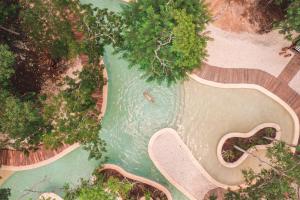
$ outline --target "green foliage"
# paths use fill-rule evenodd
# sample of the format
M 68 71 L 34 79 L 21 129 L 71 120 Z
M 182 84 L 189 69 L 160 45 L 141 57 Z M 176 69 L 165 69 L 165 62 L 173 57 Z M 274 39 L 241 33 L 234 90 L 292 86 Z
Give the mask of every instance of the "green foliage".
M 103 179 L 98 177 L 95 183 L 91 183 L 90 181 L 82 180 L 81 179 L 81 184 L 76 188 L 72 189 L 69 185 L 65 185 L 64 189 L 65 191 L 65 195 L 64 199 L 67 200 L 91 200 L 89 199 L 98 200 L 115 200 L 118 196 L 122 197 L 122 199 L 129 199 L 128 195 L 134 185 L 125 180 L 121 182 L 118 178 L 111 177 L 106 181 L 104 183 Z
M 239 200 L 254 199 L 252 200 L 267 199 L 279 200 L 288 199 L 297 199 L 297 189 L 300 183 L 300 158 L 292 153 L 289 147 L 288 147 L 282 142 L 278 142 L 272 147 L 268 148 L 268 151 L 267 155 L 270 160 L 272 167 L 268 169 L 262 169 L 260 173 L 255 173 L 252 169 L 243 171 L 247 187 L 246 188 L 242 188 L 237 191 L 230 191 L 225 195 L 225 199 L 230 200 Z
M 124 40 L 119 43 L 118 51 L 122 52 L 124 57 L 129 61 L 131 67 L 138 66 L 144 72 L 144 76 L 149 82 L 154 80 L 160 83 L 165 81 L 170 84 L 183 79 L 187 76 L 185 72 L 190 72 L 195 68 L 200 66 L 201 62 L 206 55 L 205 50 L 207 37 L 201 34 L 204 29 L 209 17 L 207 9 L 202 1 L 194 0 L 170 0 L 172 1 L 164 0 L 153 1 L 151 0 L 135 1 L 124 7 L 122 14 L 124 21 L 126 25 L 122 34 Z
M 275 27 L 280 29 L 280 32 L 286 35 L 287 38 L 292 40 L 292 39 L 296 40 L 300 39 L 300 37 L 299 36 L 295 38 L 293 36 L 293 32 L 297 32 L 299 35 L 300 31 L 300 0 L 291 0 L 287 1 L 281 0 L 277 0 L 276 3 L 280 5 L 281 4 L 288 4 L 287 9 L 286 7 L 285 15 L 283 20 L 277 23 L 275 23 Z
M 66 200 L 91 200 L 89 199 L 98 200 L 115 200 L 116 198 L 116 196 L 106 191 L 102 184 L 102 182 L 94 185 L 85 180 L 81 180 L 81 184 L 76 188 L 71 188 L 68 184 L 64 186 L 65 195 L 64 198 Z
M 56 96 L 45 96 L 41 94 L 34 94 L 33 98 L 28 98 L 28 92 L 21 96 L 9 83 L 9 79 L 14 72 L 12 67 L 14 59 L 13 53 L 9 52 L 7 46 L 0 45 L 0 100 L 1 104 L 0 111 L 0 132 L 5 134 L 7 138 L 0 142 L 1 147 L 13 147 L 28 152 L 29 149 L 37 149 L 42 142 L 49 148 L 57 148 L 64 143 L 69 144 L 79 143 L 83 144 L 84 148 L 90 151 L 90 157 L 100 159 L 105 148 L 105 142 L 99 138 L 99 132 L 101 125 L 98 118 L 99 114 L 96 108 L 96 99 L 92 97 L 96 91 L 101 90 L 103 84 L 102 71 L 97 67 L 105 45 L 111 44 L 116 45 L 121 39 L 120 32 L 123 25 L 121 17 L 105 9 L 94 8 L 90 5 L 81 5 L 79 0 L 53 0 L 49 1 L 37 0 L 15 1 L 17 0 L 0 1 L 0 22 L 5 21 L 6 25 L 11 20 L 19 33 L 8 39 L 8 41 L 17 39 L 26 49 L 22 48 L 20 52 L 35 52 L 33 57 L 27 56 L 20 62 L 20 56 L 16 56 L 16 63 L 26 67 L 37 68 L 36 71 L 44 71 L 47 63 L 55 64 L 62 59 L 67 59 L 75 57 L 83 53 L 89 56 L 90 65 L 84 66 L 82 71 L 78 73 L 78 78 L 65 80 L 66 89 L 62 91 Z M 12 13 L 16 14 L 16 18 L 7 19 Z M 46 62 L 40 66 L 41 60 Z
M 13 66 L 15 58 L 14 54 L 10 51 L 9 50 L 8 46 L 0 44 L 0 88 L 6 87 L 9 83 L 10 76 L 11 77 L 14 73 L 14 71 Z
M 78 79 L 74 78 L 74 79 L 69 78 L 65 80 L 68 88 L 55 97 L 51 98 L 49 102 L 45 105 L 44 119 L 50 124 L 52 124 L 52 128 L 51 133 L 44 136 L 43 140 L 46 146 L 53 148 L 59 147 L 62 143 L 71 144 L 78 142 L 84 145 L 87 150 L 90 150 L 90 157 L 98 159 L 102 158 L 102 152 L 105 151 L 105 145 L 104 141 L 100 139 L 98 135 L 101 127 L 98 117 L 99 114 L 95 108 L 96 104 L 96 100 L 92 96 L 95 91 L 103 86 L 103 81 L 102 74 L 98 66 L 94 65 L 86 65 L 78 75 Z
M 5 134 L 9 134 L 9 138 L 14 140 L 8 144 L 8 145 L 17 149 L 26 151 L 30 149 L 33 149 L 39 144 L 41 137 L 46 130 L 43 119 L 38 110 L 31 102 L 27 101 L 24 102 L 11 95 L 6 96 L 1 98 L 2 105 L 0 109 L 0 132 Z
M 200 62 L 200 61 L 204 59 L 206 55 L 206 52 L 203 46 L 206 46 L 206 37 L 198 37 L 197 33 L 195 33 L 196 28 L 193 22 L 193 16 L 188 14 L 183 10 L 174 10 L 173 16 L 176 21 L 177 25 L 173 29 L 174 39 L 173 43 L 172 50 L 177 56 L 176 64 L 189 67 L 197 66 Z M 193 71 L 193 68 L 189 69 Z
M 75 15 L 79 10 L 76 9 L 77 1 L 68 1 L 54 0 L 50 1 L 36 0 L 29 0 L 21 3 L 22 8 L 20 14 L 22 28 L 30 38 L 35 44 L 38 50 L 42 51 L 47 50 L 51 55 L 52 59 L 56 60 L 62 58 L 69 58 L 72 56 L 70 52 L 72 52 L 79 48 L 72 30 L 72 25 L 70 19 L 69 19 L 71 15 Z
M 6 0 L 2 0 L 1 2 L 0 0 L 0 25 L 6 25 L 8 21 L 8 18 L 12 18 L 11 17 L 16 15 L 17 14 L 18 4 L 11 0 L 10 1 Z
M 83 8 L 86 14 L 83 18 L 79 28 L 81 31 L 85 33 L 85 39 L 82 44 L 82 49 L 85 54 L 89 55 L 90 61 L 93 62 L 98 61 L 100 55 L 102 55 L 104 51 L 104 46 L 110 44 L 114 46 L 118 44 L 122 41 L 121 32 L 122 32 L 123 22 L 121 17 L 115 13 L 106 9 L 92 8 L 88 5 L 84 5 Z
M 11 192 L 10 188 L 1 188 L 0 191 L 0 199 L 3 200 L 9 200 L 10 195 L 11 197 Z
M 119 179 L 112 177 L 110 177 L 107 182 L 106 184 L 107 188 L 109 188 L 110 191 L 118 196 L 119 196 L 123 199 L 129 199 L 129 195 L 128 197 L 129 192 L 133 189 L 133 184 L 129 182 L 126 180 L 120 181 Z

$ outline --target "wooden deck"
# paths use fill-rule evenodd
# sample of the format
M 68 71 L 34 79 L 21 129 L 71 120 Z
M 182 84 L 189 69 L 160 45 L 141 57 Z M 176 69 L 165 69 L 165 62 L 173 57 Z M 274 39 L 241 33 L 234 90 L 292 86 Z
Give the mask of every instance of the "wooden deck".
M 290 82 L 300 69 L 300 57 L 297 53 L 288 64 L 278 77 L 278 79 L 279 79 L 288 83 Z
M 195 74 L 204 79 L 217 82 L 224 83 L 241 83 L 256 84 L 261 86 L 265 88 L 279 97 L 289 105 L 296 113 L 300 120 L 300 95 L 296 92 L 288 85 L 289 81 L 293 78 L 300 68 L 300 55 L 295 55 L 294 57 L 288 64 L 278 78 L 270 74 L 263 71 L 254 69 L 249 69 L 223 68 L 207 65 L 209 64 L 204 63 L 202 67 L 194 71 Z
M 30 152 L 29 156 L 24 155 L 24 153 L 20 151 L 3 149 L 5 150 L 0 150 L 0 163 L 1 165 L 12 166 L 22 166 L 34 164 L 48 159 L 58 154 L 68 147 L 70 146 L 68 145 L 64 145 L 59 148 L 55 150 L 51 150 L 45 149 L 45 147 L 40 145 L 40 149 L 36 151 Z

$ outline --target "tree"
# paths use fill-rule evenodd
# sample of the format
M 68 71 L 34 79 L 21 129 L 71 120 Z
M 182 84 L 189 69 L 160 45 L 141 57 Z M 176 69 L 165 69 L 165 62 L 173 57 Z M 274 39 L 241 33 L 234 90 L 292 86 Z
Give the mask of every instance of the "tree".
M 42 136 L 47 130 L 41 115 L 38 110 L 31 102 L 27 101 L 23 102 L 7 93 L 7 97 L 1 98 L 0 119 L 0 133 L 7 135 L 7 139 L 4 139 L 5 147 L 12 147 L 19 150 L 23 150 L 24 152 L 28 152 L 28 150 L 36 149 L 40 142 Z
M 275 2 L 280 5 L 287 8 L 285 8 L 285 12 L 284 19 L 279 22 L 275 23 L 275 27 L 279 29 L 281 33 L 285 34 L 288 39 L 296 41 L 300 39 L 300 35 L 299 37 L 300 31 L 300 1 L 298 0 L 276 0 Z M 299 35 L 295 37 L 293 37 L 293 32 L 295 32 Z
M 9 200 L 10 195 L 11 197 L 11 192 L 10 188 L 1 188 L 0 191 L 0 199 L 3 200 Z
M 46 51 L 51 54 L 52 59 L 57 60 L 64 58 L 71 58 L 75 56 L 80 48 L 79 44 L 76 40 L 72 29 L 72 25 L 69 16 L 76 15 L 80 17 L 81 16 L 79 8 L 80 8 L 78 1 L 70 1 L 54 0 L 50 1 L 36 0 L 28 0 L 20 2 L 21 6 L 20 16 L 22 28 L 34 43 L 36 47 L 39 51 Z
M 50 134 L 44 134 L 43 141 L 46 146 L 50 148 L 56 148 L 62 145 L 63 143 L 68 144 L 73 144 L 79 142 L 84 145 L 85 149 L 90 150 L 90 158 L 100 159 L 105 149 L 105 142 L 99 138 L 99 132 L 101 128 L 101 123 L 98 119 L 99 114 L 95 107 L 96 107 L 96 100 L 92 97 L 94 92 L 104 84 L 102 74 L 99 66 L 90 64 L 84 67 L 82 71 L 79 74 L 78 78 L 67 78 L 64 84 L 67 84 L 67 88 L 54 97 L 50 97 L 44 106 L 44 111 L 43 113 L 44 119 L 47 123 L 52 125 Z
M 114 200 L 118 198 L 116 197 L 120 197 L 123 199 L 129 199 L 128 196 L 133 187 L 133 184 L 126 180 L 122 181 L 116 178 L 112 177 L 110 177 L 107 181 L 103 181 L 103 179 L 99 174 L 98 176 L 95 183 L 91 183 L 90 181 L 82 180 L 81 179 L 81 184 L 76 188 L 71 188 L 67 183 L 64 187 L 65 192 L 65 196 L 64 199 L 67 200 L 72 200 L 76 199 L 81 200 L 87 200 L 91 199 L 96 200 Z
M 148 0 L 141 0 L 132 2 L 125 6 L 121 14 L 124 20 L 125 24 L 124 30 L 122 34 L 123 39 L 116 51 L 123 53 L 123 57 L 129 61 L 130 67 L 137 66 L 144 72 L 144 77 L 149 81 L 166 82 L 170 84 L 186 78 L 186 73 L 191 71 L 199 66 L 206 55 L 205 50 L 207 38 L 202 32 L 209 20 L 209 16 L 206 6 L 202 1 L 194 0 L 160 0 L 156 1 Z
M 299 156 L 292 153 L 290 148 L 286 144 L 282 142 L 277 142 L 273 147 L 269 147 L 267 152 L 267 156 L 270 160 L 270 167 L 267 169 L 262 169 L 260 172 L 256 173 L 251 169 L 243 171 L 244 176 L 247 188 L 241 188 L 237 191 L 229 191 L 225 196 L 225 200 L 242 200 L 251 199 L 255 200 L 264 199 L 272 199 L 276 200 L 291 199 L 299 200 L 299 196 L 298 192 L 300 183 L 300 160 Z
M 0 88 L 6 87 L 9 83 L 10 76 L 11 77 L 14 73 L 13 65 L 14 63 L 14 55 L 9 49 L 7 45 L 1 45 L 0 43 Z
M 16 1 L 17 0 L 4 0 L 0 1 L 0 29 L 3 31 L 5 31 L 11 34 L 18 35 L 20 34 L 16 32 L 10 28 L 11 24 L 11 19 L 13 19 L 15 20 L 17 16 L 19 6 L 18 5 Z
M 83 52 L 89 56 L 90 62 L 98 62 L 100 55 L 103 55 L 104 51 L 104 46 L 112 44 L 114 47 L 120 44 L 122 40 L 121 34 L 124 23 L 122 17 L 115 13 L 106 9 L 93 8 L 89 5 L 82 5 L 83 9 L 86 14 L 82 19 L 82 22 L 78 24 L 80 30 L 85 33 L 85 38 L 83 42 L 82 41 L 82 46 Z

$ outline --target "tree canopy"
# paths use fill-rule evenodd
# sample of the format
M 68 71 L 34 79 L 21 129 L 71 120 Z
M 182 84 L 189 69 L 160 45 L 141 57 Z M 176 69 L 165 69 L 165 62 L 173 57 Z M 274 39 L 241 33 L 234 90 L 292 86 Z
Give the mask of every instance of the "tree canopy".
M 144 77 L 149 81 L 166 82 L 169 84 L 174 83 L 185 78 L 187 73 L 200 66 L 206 55 L 205 47 L 208 38 L 202 33 L 210 18 L 206 6 L 202 1 L 194 0 L 160 0 L 156 1 L 148 0 L 141 0 L 132 2 L 125 6 L 121 14 L 124 20 L 125 26 L 122 33 L 123 41 L 119 45 L 118 51 L 123 53 L 123 57 L 129 61 L 131 67 L 136 66 L 144 72 Z
M 1 45 L 0 43 L 0 85 L 1 83 L 0 87 L 6 86 L 9 84 L 9 80 L 14 73 L 13 65 L 15 60 L 15 58 L 14 54 L 10 51 L 8 46 L 6 45 Z
M 298 0 L 275 0 L 276 3 L 285 7 L 285 14 L 283 20 L 279 21 L 280 22 L 275 23 L 275 27 L 280 29 L 280 32 L 286 35 L 287 38 L 296 41 L 300 39 L 300 35 L 299 37 L 300 31 L 300 1 Z M 293 35 L 293 32 L 295 32 L 299 35 L 295 37 Z
M 105 144 L 98 135 L 101 128 L 101 122 L 96 105 L 97 100 L 94 96 L 95 92 L 101 93 L 104 84 L 103 73 L 103 66 L 99 64 L 105 45 L 114 44 L 121 40 L 120 29 L 122 25 L 120 16 L 105 9 L 94 8 L 90 5 L 82 5 L 79 0 L 69 1 L 54 0 L 52 1 L 34 0 L 26 1 L 0 1 L 0 25 L 6 25 L 0 28 L 0 104 L 0 120 L 1 148 L 13 148 L 28 153 L 29 150 L 37 150 L 42 143 L 47 147 L 53 149 L 57 148 L 63 144 L 73 144 L 78 142 L 83 144 L 84 148 L 90 151 L 90 157 L 100 159 L 105 148 Z M 68 66 L 67 61 L 82 54 L 88 55 L 88 62 L 81 70 L 75 73 L 73 78 L 62 76 Z M 59 92 L 54 94 L 48 91 L 43 91 L 42 86 L 49 80 Z M 26 88 L 21 91 L 19 87 Z M 32 90 L 31 84 L 35 84 Z
M 225 199 L 228 200 L 246 200 L 251 199 L 255 200 L 266 199 L 280 200 L 287 199 L 291 199 L 295 200 L 299 199 L 300 173 L 300 157 L 291 152 L 291 148 L 282 142 L 277 142 L 273 147 L 269 147 L 267 152 L 267 156 L 270 160 L 270 166 L 266 169 L 262 169 L 260 173 L 256 173 L 251 169 L 242 171 L 244 175 L 247 188 L 242 188 L 237 191 L 230 191 L 226 194 Z
M 9 198 L 11 195 L 11 190 L 8 188 L 1 188 L 0 191 L 0 199 L 3 200 L 9 200 Z

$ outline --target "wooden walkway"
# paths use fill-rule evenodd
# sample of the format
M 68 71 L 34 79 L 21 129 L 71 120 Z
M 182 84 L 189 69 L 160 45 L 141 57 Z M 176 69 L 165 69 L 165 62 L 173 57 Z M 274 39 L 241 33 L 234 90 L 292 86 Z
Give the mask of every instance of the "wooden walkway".
M 300 95 L 291 88 L 288 84 L 289 82 L 297 72 L 300 68 L 300 55 L 295 55 L 294 57 L 288 64 L 278 78 L 266 72 L 260 70 L 252 69 L 221 68 L 219 67 L 211 66 L 205 63 L 203 64 L 202 68 L 196 70 L 193 72 L 201 78 L 212 81 L 223 83 L 241 83 L 256 84 L 261 86 L 275 94 L 288 104 L 296 113 L 300 120 Z
M 1 165 L 12 166 L 22 166 L 35 164 L 42 161 L 46 160 L 58 154 L 68 147 L 70 146 L 68 145 L 64 145 L 59 148 L 55 150 L 51 150 L 45 149 L 45 147 L 41 145 L 39 149 L 40 150 L 30 152 L 28 157 L 23 152 L 14 150 L 10 150 L 6 149 L 0 150 L 0 163 Z
M 288 83 L 290 82 L 300 69 L 300 57 L 297 53 L 288 64 L 278 77 L 278 79 L 279 79 Z

